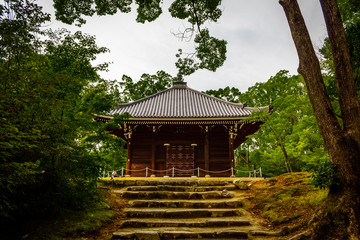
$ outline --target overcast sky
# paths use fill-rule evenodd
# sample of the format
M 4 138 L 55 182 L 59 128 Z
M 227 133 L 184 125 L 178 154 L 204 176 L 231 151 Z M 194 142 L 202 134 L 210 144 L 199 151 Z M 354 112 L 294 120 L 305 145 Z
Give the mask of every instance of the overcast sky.
M 200 91 L 223 88 L 228 86 L 238 88 L 243 92 L 256 83 L 266 81 L 282 69 L 289 70 L 291 74 L 297 74 L 298 60 L 295 48 L 286 19 L 285 15 L 277 0 L 223 0 L 221 6 L 223 14 L 217 23 L 211 23 L 208 27 L 212 35 L 227 41 L 227 59 L 222 67 L 215 72 L 201 70 L 190 76 L 185 77 L 188 86 Z M 174 76 L 178 73 L 175 65 L 177 49 L 183 48 L 185 52 L 191 52 L 193 48 L 193 42 L 181 41 L 172 35 L 173 32 L 178 32 L 189 26 L 187 22 L 172 18 L 167 10 L 170 1 L 164 0 L 164 12 L 155 22 L 143 24 L 136 22 L 136 8 L 129 14 L 119 13 L 113 16 L 95 16 L 87 19 L 87 24 L 80 28 L 60 23 L 52 16 L 52 22 L 45 27 L 54 29 L 66 28 L 74 32 L 78 30 L 96 36 L 98 45 L 110 48 L 110 53 L 100 55 L 96 62 L 112 62 L 108 72 L 100 73 L 103 78 L 112 80 L 116 79 L 120 80 L 123 74 L 130 76 L 133 80 L 138 80 L 143 73 L 154 74 L 159 70 L 163 70 Z M 316 49 L 320 47 L 326 35 L 326 28 L 318 0 L 299 0 L 300 5 L 314 45 Z M 54 13 L 51 0 L 38 0 L 39 5 L 44 6 L 44 12 Z

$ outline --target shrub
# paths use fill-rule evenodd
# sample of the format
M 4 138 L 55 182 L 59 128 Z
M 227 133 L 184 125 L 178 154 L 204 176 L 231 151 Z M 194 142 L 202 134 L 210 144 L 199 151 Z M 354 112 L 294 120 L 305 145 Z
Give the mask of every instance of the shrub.
M 332 186 L 336 186 L 339 185 L 339 179 L 337 175 L 334 167 L 330 161 L 326 161 L 318 165 L 312 175 L 312 184 L 316 187 L 322 189 Z

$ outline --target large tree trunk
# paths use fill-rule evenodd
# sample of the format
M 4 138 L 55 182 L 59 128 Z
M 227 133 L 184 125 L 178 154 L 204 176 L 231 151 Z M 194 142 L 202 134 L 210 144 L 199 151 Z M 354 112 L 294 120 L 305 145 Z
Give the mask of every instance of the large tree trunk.
M 359 181 L 360 167 L 360 104 L 358 98 L 357 99 L 356 87 L 351 65 L 350 56 L 347 43 L 345 31 L 343 27 L 340 14 L 336 0 L 320 0 L 322 7 L 326 23 L 333 55 L 333 59 L 340 106 L 344 128 L 345 142 L 350 145 L 346 147 L 345 151 L 354 152 L 354 154 L 344 155 L 347 157 L 346 161 L 342 161 L 336 162 L 342 174 L 347 174 L 343 178 L 343 183 L 345 187 L 350 186 L 351 190 L 356 189 L 357 193 L 360 193 L 360 183 Z M 352 168 L 352 172 L 347 171 Z
M 330 43 L 332 49 L 335 74 L 337 81 L 337 86 L 340 106 L 342 114 L 342 118 L 344 125 L 344 130 L 360 144 L 360 121 L 355 121 L 360 119 L 360 104 L 357 97 L 355 81 L 352 69 L 349 51 L 345 32 L 336 0 L 320 0 L 322 7 L 329 37 Z
M 340 107 L 342 112 L 343 130 L 336 116 L 333 109 L 329 98 L 327 94 L 321 72 L 319 61 L 316 56 L 314 49 L 298 4 L 296 0 L 279 0 L 282 6 L 286 15 L 299 58 L 299 73 L 304 77 L 307 87 L 308 93 L 314 112 L 319 127 L 331 160 L 338 170 L 341 186 L 336 188 L 331 189 L 328 199 L 328 203 L 334 205 L 334 209 L 329 212 L 322 211 L 322 216 L 317 218 L 322 229 L 328 229 L 329 226 L 325 227 L 324 219 L 330 220 L 331 211 L 335 214 L 345 215 L 344 224 L 347 228 L 347 236 L 351 239 L 360 239 L 360 145 L 360 105 L 356 95 L 356 91 L 345 34 L 336 0 L 320 0 L 325 18 L 334 59 L 335 75 L 337 83 Z M 314 231 L 313 239 L 326 239 L 326 235 Z M 334 224 L 334 221 L 327 221 L 328 225 Z M 337 216 L 332 215 L 334 219 Z

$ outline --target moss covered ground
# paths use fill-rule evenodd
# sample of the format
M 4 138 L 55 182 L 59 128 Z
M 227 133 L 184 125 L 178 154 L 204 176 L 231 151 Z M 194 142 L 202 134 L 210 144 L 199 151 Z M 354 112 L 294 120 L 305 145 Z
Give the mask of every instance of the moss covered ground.
M 306 228 L 307 223 L 327 197 L 328 190 L 321 190 L 311 185 L 311 173 L 300 172 L 302 173 L 296 173 L 286 174 L 273 178 L 252 182 L 250 188 L 250 194 L 251 206 L 249 210 L 255 215 L 262 220 L 263 224 L 274 229 L 282 229 L 285 234 L 295 232 L 302 228 Z

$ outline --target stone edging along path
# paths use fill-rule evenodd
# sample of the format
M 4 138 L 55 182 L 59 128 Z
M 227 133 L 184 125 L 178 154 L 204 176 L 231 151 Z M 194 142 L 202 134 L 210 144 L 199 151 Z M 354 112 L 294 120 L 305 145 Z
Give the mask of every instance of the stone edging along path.
M 120 197 L 129 199 L 129 207 L 124 209 L 127 219 L 122 222 L 120 227 L 117 231 L 113 233 L 112 239 L 155 240 L 172 239 L 276 239 L 280 232 L 274 232 L 264 228 L 246 211 L 246 195 L 247 184 L 253 179 L 215 178 L 130 178 L 125 179 L 121 178 L 117 178 L 107 182 L 112 185 L 112 191 Z

